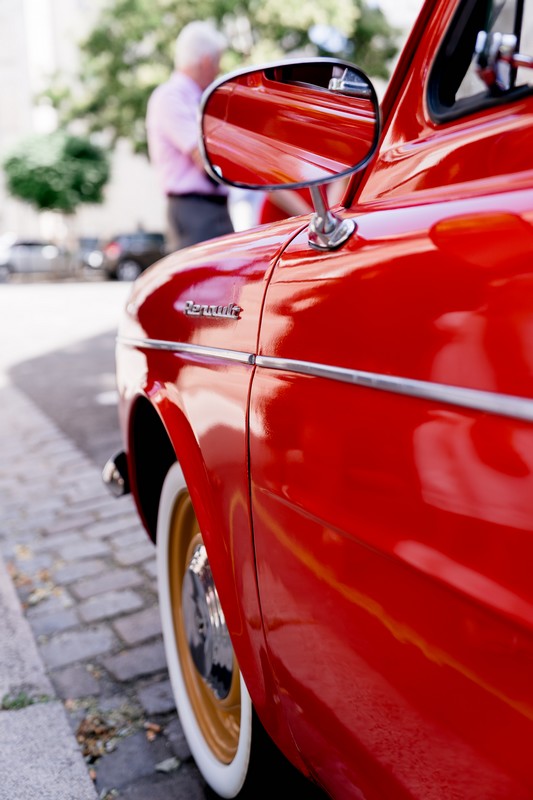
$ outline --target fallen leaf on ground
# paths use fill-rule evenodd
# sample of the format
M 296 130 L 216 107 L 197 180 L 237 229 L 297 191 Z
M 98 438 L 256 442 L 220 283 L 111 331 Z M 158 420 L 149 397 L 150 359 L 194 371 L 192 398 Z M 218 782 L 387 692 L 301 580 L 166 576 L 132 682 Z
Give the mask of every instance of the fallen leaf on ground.
M 155 771 L 161 772 L 168 773 L 178 769 L 182 765 L 179 759 L 175 757 L 171 757 L 160 762 L 155 766 Z
M 152 731 L 156 733 L 160 733 L 162 729 L 162 726 L 156 723 L 154 723 L 149 721 L 145 721 L 144 724 L 144 729 Z
M 101 757 L 106 751 L 106 743 L 114 737 L 116 733 L 116 729 L 108 724 L 104 717 L 96 714 L 88 716 L 81 721 L 78 727 L 76 734 L 77 741 L 81 746 L 83 756 L 87 758 L 94 759 Z

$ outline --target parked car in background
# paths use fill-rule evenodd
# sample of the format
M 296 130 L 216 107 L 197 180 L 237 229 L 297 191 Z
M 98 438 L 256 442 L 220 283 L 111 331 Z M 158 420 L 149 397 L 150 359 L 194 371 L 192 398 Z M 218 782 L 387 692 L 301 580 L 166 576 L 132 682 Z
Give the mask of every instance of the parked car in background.
M 65 249 L 47 241 L 31 239 L 4 240 L 0 245 L 0 280 L 7 280 L 11 275 L 22 274 L 30 275 L 35 274 L 44 274 L 54 277 L 64 277 L 72 272 L 72 265 L 69 252 Z
M 81 270 L 96 270 L 101 268 L 103 260 L 103 255 L 101 249 L 101 244 L 98 237 L 90 236 L 85 236 L 78 239 L 78 245 L 75 257 L 76 269 Z
M 203 94 L 201 135 L 206 164 L 213 177 L 241 188 L 266 190 L 310 188 L 316 213 L 277 221 L 170 254 L 135 281 L 118 328 L 117 379 L 124 450 L 105 465 L 104 479 L 117 494 L 131 489 L 142 521 L 156 548 L 160 605 L 167 659 L 180 722 L 196 762 L 210 787 L 224 798 L 236 797 L 258 780 L 262 788 L 278 774 L 260 733 L 264 730 L 283 755 L 334 800 L 528 800 L 533 797 L 533 579 L 533 147 L 533 0 L 426 0 L 379 106 L 372 82 L 352 64 L 333 58 L 284 61 L 225 76 Z M 340 177 L 348 181 L 341 203 L 331 206 L 326 187 Z
M 150 232 L 138 231 L 133 233 L 120 234 L 103 244 L 101 251 L 102 255 L 101 267 L 108 278 L 120 280 L 134 280 L 148 267 L 165 255 L 166 240 L 164 234 L 157 232 Z

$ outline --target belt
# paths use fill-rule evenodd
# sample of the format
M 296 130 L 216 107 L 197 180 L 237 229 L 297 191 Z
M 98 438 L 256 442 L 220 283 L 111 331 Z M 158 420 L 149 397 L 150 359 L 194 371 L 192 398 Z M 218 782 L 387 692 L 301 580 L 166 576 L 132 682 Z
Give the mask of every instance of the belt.
M 201 200 L 214 203 L 220 205 L 227 205 L 228 196 L 218 194 L 188 193 L 180 194 L 172 193 L 168 193 L 166 197 L 170 198 L 185 199 L 183 200 L 194 199 Z

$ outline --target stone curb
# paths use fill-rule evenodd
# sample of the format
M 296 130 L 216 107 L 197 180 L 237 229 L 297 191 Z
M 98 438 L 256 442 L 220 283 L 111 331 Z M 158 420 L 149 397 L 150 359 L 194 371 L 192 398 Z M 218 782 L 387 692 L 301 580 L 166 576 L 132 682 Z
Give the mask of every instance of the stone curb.
M 23 797 L 28 800 L 95 800 L 96 792 L 88 773 L 62 704 L 57 698 L 34 641 L 30 626 L 24 616 L 12 582 L 0 557 L 0 740 L 2 744 L 0 751 L 0 800 L 10 800 Z

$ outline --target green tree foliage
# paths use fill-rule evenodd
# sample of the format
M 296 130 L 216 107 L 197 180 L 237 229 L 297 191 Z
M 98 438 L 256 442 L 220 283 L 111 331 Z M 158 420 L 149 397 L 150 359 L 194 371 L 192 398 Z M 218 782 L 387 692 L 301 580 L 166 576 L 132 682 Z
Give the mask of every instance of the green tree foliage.
M 174 41 L 182 26 L 194 19 L 211 19 L 226 35 L 230 46 L 222 61 L 222 72 L 249 64 L 260 63 L 287 55 L 332 55 L 348 58 L 374 77 L 388 78 L 388 64 L 397 52 L 397 31 L 389 25 L 379 8 L 367 6 L 364 0 L 266 0 L 183 0 L 108 0 L 94 28 L 81 44 L 82 62 L 78 85 L 69 89 L 57 79 L 48 93 L 59 110 L 63 121 L 83 120 L 90 131 L 107 131 L 113 141 L 120 137 L 129 139 L 138 153 L 146 150 L 144 118 L 148 96 L 156 85 L 168 77 L 172 68 Z
M 33 136 L 20 143 L 4 160 L 3 166 L 10 194 L 34 206 L 39 210 L 56 210 L 71 214 L 81 203 L 100 203 L 103 199 L 103 189 L 109 178 L 109 164 L 105 152 L 85 138 L 69 135 L 61 130 L 53 134 Z

